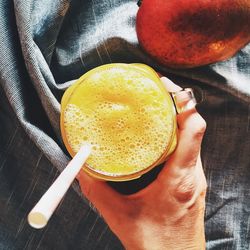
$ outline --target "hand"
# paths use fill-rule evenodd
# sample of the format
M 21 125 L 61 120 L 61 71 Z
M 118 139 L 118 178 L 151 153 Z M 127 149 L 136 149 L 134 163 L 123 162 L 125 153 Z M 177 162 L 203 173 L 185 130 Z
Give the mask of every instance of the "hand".
M 206 123 L 194 108 L 183 113 L 177 116 L 178 128 L 178 144 L 176 149 L 167 162 L 155 181 L 142 190 L 132 195 L 122 195 L 111 188 L 106 182 L 97 180 L 89 176 L 83 171 L 77 176 L 83 193 L 88 198 L 101 214 L 111 229 L 120 239 L 126 249 L 138 250 L 189 249 L 205 249 L 204 218 L 206 186 L 206 181 L 202 167 L 200 156 L 200 151 L 201 143 L 206 126 Z M 179 87 L 170 82 L 167 78 L 163 77 L 161 79 L 169 91 L 178 91 Z

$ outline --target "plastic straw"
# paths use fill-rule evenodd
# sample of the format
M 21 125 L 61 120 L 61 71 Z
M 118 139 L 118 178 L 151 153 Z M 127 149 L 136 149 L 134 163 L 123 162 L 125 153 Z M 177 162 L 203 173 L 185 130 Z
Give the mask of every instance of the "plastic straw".
M 63 171 L 57 178 L 54 182 L 46 192 L 41 198 L 31 211 L 28 216 L 28 223 L 33 227 L 37 229 L 43 228 L 47 223 L 60 202 L 63 197 L 69 188 L 75 178 L 83 166 L 89 156 L 91 152 L 91 146 L 86 145 L 81 147 L 79 151 L 69 163 Z

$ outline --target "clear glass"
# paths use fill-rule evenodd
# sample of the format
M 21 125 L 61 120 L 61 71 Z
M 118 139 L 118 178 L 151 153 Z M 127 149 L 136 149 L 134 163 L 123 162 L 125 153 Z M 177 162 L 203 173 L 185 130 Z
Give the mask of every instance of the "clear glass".
M 170 154 L 174 151 L 177 143 L 177 132 L 176 113 L 183 112 L 185 108 L 189 108 L 192 106 L 190 100 L 192 101 L 195 98 L 192 94 L 192 90 L 188 89 L 175 93 L 168 93 L 165 89 L 160 80 L 156 72 L 151 68 L 145 65 L 139 64 L 110 64 L 101 66 L 90 71 L 85 74 L 70 87 L 65 93 L 62 100 L 61 129 L 63 140 L 69 153 L 70 153 L 72 157 L 77 153 L 73 150 L 68 140 L 67 135 L 65 128 L 64 112 L 67 106 L 74 98 L 74 94 L 84 82 L 96 72 L 102 72 L 102 70 L 112 69 L 118 67 L 132 67 L 136 70 L 149 77 L 151 80 L 154 79 L 156 84 L 164 94 L 171 107 L 171 112 L 167 115 L 171 116 L 171 136 L 169 137 L 164 151 L 153 163 L 139 171 L 124 174 L 118 173 L 112 173 L 98 169 L 97 167 L 93 167 L 87 162 L 83 168 L 87 173 L 96 178 L 104 180 L 115 181 L 125 181 L 139 178 L 140 176 L 149 171 L 166 160 Z

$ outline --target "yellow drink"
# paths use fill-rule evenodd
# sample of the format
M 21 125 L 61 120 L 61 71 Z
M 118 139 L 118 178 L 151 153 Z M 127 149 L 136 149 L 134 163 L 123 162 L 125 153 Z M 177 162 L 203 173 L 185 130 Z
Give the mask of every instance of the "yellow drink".
M 128 180 L 140 177 L 144 173 L 148 171 L 166 159 L 167 156 L 173 151 L 176 144 L 176 125 L 174 105 L 170 95 L 164 88 L 157 74 L 149 66 L 138 64 L 108 64 L 94 69 L 88 72 L 83 76 L 65 92 L 62 100 L 61 127 L 63 139 L 70 154 L 74 156 L 83 144 L 88 143 L 93 144 L 93 151 L 86 164 L 85 171 L 94 176 L 101 179 L 117 181 Z

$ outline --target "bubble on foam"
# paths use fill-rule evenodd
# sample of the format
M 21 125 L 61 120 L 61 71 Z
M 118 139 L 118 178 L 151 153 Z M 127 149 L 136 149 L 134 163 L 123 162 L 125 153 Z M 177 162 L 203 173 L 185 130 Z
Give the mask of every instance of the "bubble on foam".
M 64 116 L 67 139 L 73 150 L 77 152 L 82 144 L 89 143 L 95 147 L 92 154 L 88 160 L 88 164 L 93 168 L 103 172 L 116 173 L 132 173 L 143 169 L 149 166 L 159 158 L 166 148 L 168 140 L 172 132 L 172 117 L 168 116 L 168 112 L 173 112 L 168 103 L 160 90 L 154 82 L 136 73 L 130 74 L 126 71 L 118 69 L 111 69 L 93 76 L 78 87 L 77 92 L 72 95 L 70 102 L 66 107 Z

